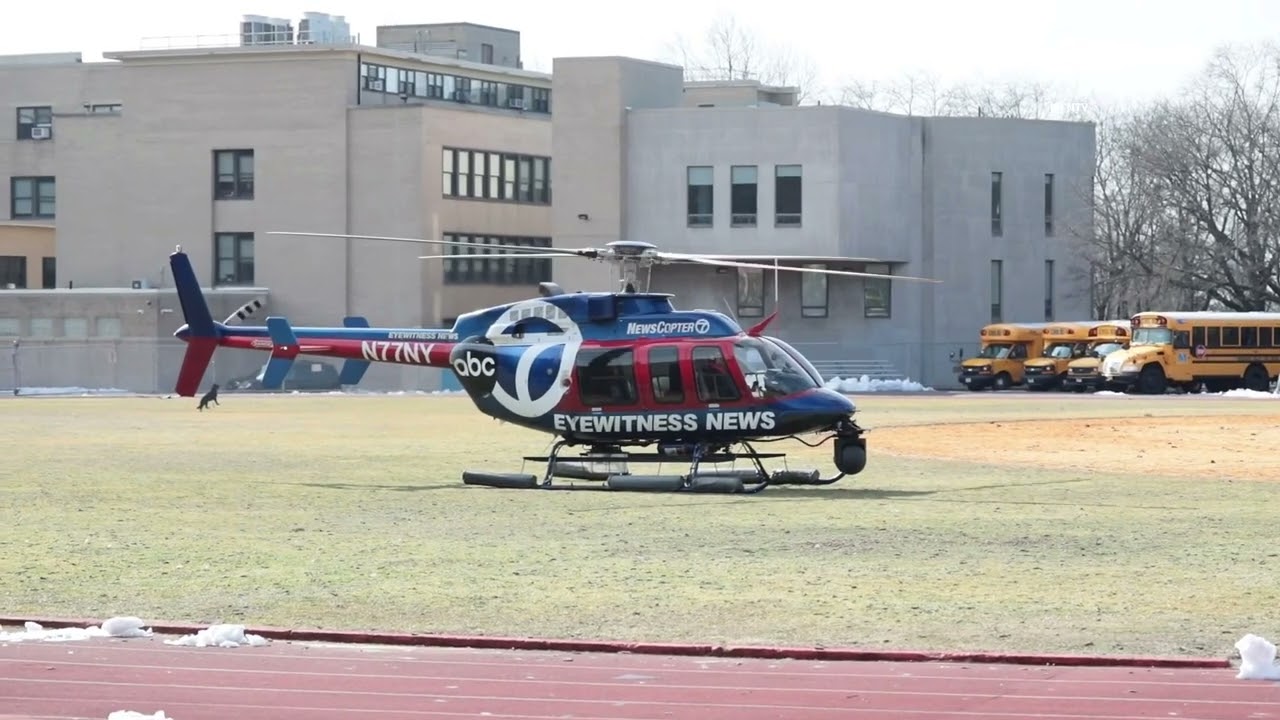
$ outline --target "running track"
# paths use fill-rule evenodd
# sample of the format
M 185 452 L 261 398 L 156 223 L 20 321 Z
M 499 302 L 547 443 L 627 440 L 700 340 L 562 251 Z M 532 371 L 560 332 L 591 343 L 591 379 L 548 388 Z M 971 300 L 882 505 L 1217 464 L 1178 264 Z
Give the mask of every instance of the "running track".
M 641 720 L 719 720 L 904 718 L 910 720 L 993 718 L 1240 720 L 1280 719 L 1280 683 L 1236 680 L 1233 668 L 1054 667 L 984 663 L 812 661 L 330 644 L 274 641 L 267 647 L 202 648 L 167 646 L 157 638 L 0 644 L 0 720 L 93 718 L 103 720 L 114 710 L 132 710 L 149 715 L 161 709 L 173 720 L 327 720 L 362 718 L 373 720 L 422 720 L 483 717 L 498 720 Z

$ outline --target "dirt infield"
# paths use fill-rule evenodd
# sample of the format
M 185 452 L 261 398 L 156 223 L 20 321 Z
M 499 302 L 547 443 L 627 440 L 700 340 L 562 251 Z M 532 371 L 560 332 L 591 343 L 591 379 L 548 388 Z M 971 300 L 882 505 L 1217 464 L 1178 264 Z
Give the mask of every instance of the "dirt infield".
M 1272 415 L 1254 416 L 1208 416 L 1002 421 L 883 428 L 870 436 L 876 451 L 907 457 L 1111 472 L 1133 472 L 1149 476 L 1280 481 L 1280 417 Z

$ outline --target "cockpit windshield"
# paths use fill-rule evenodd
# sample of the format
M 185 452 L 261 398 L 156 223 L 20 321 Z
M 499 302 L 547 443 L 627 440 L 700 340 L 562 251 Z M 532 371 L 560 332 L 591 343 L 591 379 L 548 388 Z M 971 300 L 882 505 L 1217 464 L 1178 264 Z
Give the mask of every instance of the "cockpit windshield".
M 753 395 L 757 397 L 778 397 L 816 388 L 818 384 L 802 366 L 780 348 L 760 338 L 746 337 L 735 342 L 734 351 L 736 360 Z
M 1133 333 L 1131 344 L 1138 345 L 1168 345 L 1173 343 L 1173 331 L 1168 328 L 1136 328 Z

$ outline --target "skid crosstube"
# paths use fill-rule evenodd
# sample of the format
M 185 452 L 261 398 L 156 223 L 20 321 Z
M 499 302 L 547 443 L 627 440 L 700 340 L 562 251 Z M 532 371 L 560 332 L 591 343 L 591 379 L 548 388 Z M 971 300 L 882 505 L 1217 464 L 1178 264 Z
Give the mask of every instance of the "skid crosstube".
M 560 456 L 560 450 L 568 443 L 561 441 L 556 444 L 549 455 L 523 457 L 526 462 L 545 463 L 546 469 L 541 478 L 533 473 L 500 473 L 468 470 L 463 473 L 463 484 L 508 489 L 578 490 L 660 492 L 692 492 L 730 494 L 755 494 L 772 485 L 827 485 L 842 479 L 843 473 L 831 478 L 821 478 L 818 471 L 777 470 L 770 473 L 763 467 L 762 460 L 786 457 L 786 453 L 757 453 L 748 443 L 740 442 L 745 452 L 732 452 L 725 449 L 704 453 L 696 451 L 690 455 L 626 452 L 616 447 L 574 456 Z M 632 463 L 651 464 L 689 463 L 689 472 L 676 475 L 632 474 L 627 466 Z M 702 464 L 719 464 L 747 459 L 754 467 L 739 469 L 699 469 Z M 556 479 L 585 482 L 555 483 Z M 603 464 L 607 469 L 595 469 Z

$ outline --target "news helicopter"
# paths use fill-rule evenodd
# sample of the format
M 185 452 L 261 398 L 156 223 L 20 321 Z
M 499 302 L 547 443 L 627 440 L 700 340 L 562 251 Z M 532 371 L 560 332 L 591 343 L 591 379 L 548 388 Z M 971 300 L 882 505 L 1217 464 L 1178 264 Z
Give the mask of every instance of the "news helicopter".
M 217 346 L 270 351 L 262 379 L 264 388 L 278 389 L 299 354 L 345 359 L 339 378 L 342 385 L 356 385 L 373 362 L 449 369 L 480 412 L 504 422 L 555 436 L 549 454 L 522 458 L 544 466 L 540 474 L 465 470 L 463 484 L 503 488 L 757 493 L 772 485 L 828 485 L 861 472 L 867 463 L 867 444 L 852 399 L 827 387 L 812 363 L 786 341 L 763 333 L 778 311 L 745 330 L 732 318 L 712 310 L 675 310 L 671 294 L 648 292 L 653 265 L 679 263 L 937 283 L 929 278 L 777 265 L 786 256 L 768 256 L 773 265 L 742 261 L 741 257 L 664 252 L 648 242 L 614 241 L 601 248 L 538 248 L 490 244 L 487 257 L 581 259 L 611 263 L 619 268 L 621 292 L 565 292 L 556 282 L 539 283 L 539 297 L 467 312 L 449 329 L 373 328 L 364 317 L 345 317 L 343 327 L 293 327 L 285 317 L 268 316 L 263 326 L 232 325 L 255 310 L 248 303 L 222 322 L 214 322 L 190 261 L 179 245 L 169 261 L 185 322 L 174 334 L 187 345 L 175 390 L 179 396 L 194 397 Z M 832 441 L 835 475 L 822 478 L 818 470 L 766 470 L 763 461 L 787 454 L 758 452 L 752 444 L 794 439 L 813 448 Z M 422 238 L 274 231 L 272 235 L 413 242 L 431 245 L 473 247 L 463 242 Z M 688 472 L 669 475 L 631 473 L 630 464 L 681 464 Z M 448 259 L 459 255 L 423 255 L 419 259 Z M 645 291 L 637 291 L 641 271 L 646 271 Z M 703 468 L 730 463 L 733 470 Z M 823 435 L 813 443 L 801 435 Z

